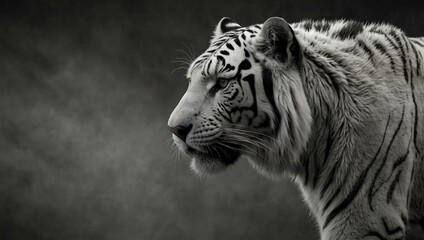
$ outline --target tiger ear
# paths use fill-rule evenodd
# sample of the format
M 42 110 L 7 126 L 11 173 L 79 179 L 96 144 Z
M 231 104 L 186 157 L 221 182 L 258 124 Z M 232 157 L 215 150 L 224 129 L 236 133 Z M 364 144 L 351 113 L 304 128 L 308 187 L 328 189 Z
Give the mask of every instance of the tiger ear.
M 257 47 L 266 57 L 274 59 L 279 61 L 283 63 L 289 63 L 293 58 L 298 56 L 300 49 L 299 45 L 292 29 L 288 23 L 284 19 L 276 17 L 272 17 L 267 20 L 263 25 L 260 35 L 262 38 L 258 43 Z
M 239 24 L 235 22 L 231 19 L 227 17 L 223 17 L 219 22 L 216 27 L 214 33 L 214 38 L 218 37 L 227 32 L 233 30 L 237 29 L 241 27 Z

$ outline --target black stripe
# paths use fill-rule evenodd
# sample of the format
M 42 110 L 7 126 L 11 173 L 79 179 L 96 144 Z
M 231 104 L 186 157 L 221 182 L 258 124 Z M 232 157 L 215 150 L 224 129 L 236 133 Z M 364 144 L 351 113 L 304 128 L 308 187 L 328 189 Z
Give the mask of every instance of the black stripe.
M 225 58 L 221 56 L 218 55 L 217 58 L 218 61 L 221 61 L 221 64 L 225 66 L 226 64 Z
M 404 233 L 403 227 L 399 226 L 394 229 L 389 229 L 389 227 L 387 223 L 383 217 L 382 219 L 383 225 L 387 234 L 392 235 L 393 235 L 400 232 L 403 233 Z
M 251 68 L 251 64 L 249 60 L 246 59 L 244 60 L 239 64 L 237 76 L 242 70 L 247 70 Z
M 275 103 L 273 89 L 274 91 L 273 84 L 272 73 L 268 68 L 267 70 L 266 68 L 262 70 L 262 74 L 264 90 L 267 98 L 273 110 L 274 116 L 274 117 L 270 119 L 274 119 L 274 124 L 276 128 L 275 130 L 274 128 L 274 134 L 277 134 L 280 128 L 281 122 L 281 116 L 279 111 Z
M 220 40 L 219 40 L 213 43 L 212 46 L 218 47 L 221 46 L 224 41 L 222 39 Z
M 422 47 L 424 47 L 424 43 L 419 41 L 420 40 L 415 39 L 411 39 L 411 41 L 412 41 L 416 44 Z
M 409 146 L 408 149 L 406 153 L 398 158 L 394 163 L 392 167 L 392 171 L 393 171 L 400 165 L 404 162 L 405 162 L 408 156 L 410 151 L 409 150 Z
M 244 48 L 245 57 L 247 58 L 251 57 L 250 56 L 249 52 L 245 49 Z
M 327 218 L 323 226 L 323 229 L 325 229 L 331 221 L 351 203 L 355 198 L 362 187 L 365 180 L 370 169 L 373 165 L 377 158 L 381 150 L 383 144 L 385 140 L 387 129 L 390 122 L 390 114 L 389 114 L 384 133 L 382 140 L 378 149 L 375 155 L 370 163 L 364 171 L 360 174 L 347 197 L 329 213 Z
M 231 101 L 235 99 L 239 93 L 239 90 L 237 89 L 236 88 L 233 94 L 228 100 Z
M 324 159 L 322 168 L 324 168 L 328 159 L 331 148 L 333 143 L 332 139 L 332 135 L 331 126 L 328 126 L 327 129 L 328 129 L 326 145 Z M 321 192 L 321 200 L 322 198 L 324 193 L 329 186 L 331 181 L 332 178 L 333 180 L 336 170 L 339 168 L 340 162 L 339 160 L 334 167 L 333 165 L 333 168 L 331 172 L 327 177 L 326 181 L 323 188 Z M 318 173 L 316 173 L 313 184 L 313 188 L 315 188 L 316 185 L 318 180 Z M 327 122 L 329 122 L 328 120 L 327 118 Z
M 403 69 L 404 77 L 407 82 L 409 82 L 409 79 L 407 71 L 406 61 L 405 54 L 404 50 L 403 45 L 400 38 L 399 37 L 396 33 L 396 32 L 392 30 L 390 33 L 390 35 L 394 37 L 396 42 L 397 42 L 398 46 L 398 48 L 401 52 L 401 57 L 400 55 L 403 65 Z
M 402 111 L 401 119 L 398 124 L 397 128 L 396 128 L 391 140 L 390 141 L 380 165 L 375 174 L 368 192 L 368 202 L 371 210 L 374 211 L 374 209 L 372 205 L 372 199 L 377 192 L 375 191 L 373 191 L 376 183 L 377 178 L 379 177 L 380 173 L 382 170 L 384 165 L 387 161 L 388 154 L 395 139 L 399 132 L 404 119 L 405 107 L 404 105 Z
M 419 116 L 418 108 L 415 95 L 415 91 L 414 82 L 412 78 L 411 80 L 411 88 L 412 98 L 414 105 L 415 112 L 414 117 L 414 130 L 413 134 L 414 138 L 414 145 L 417 152 L 418 153 L 422 152 L 418 149 L 417 139 L 418 127 L 418 114 Z
M 225 50 L 221 50 L 220 53 L 224 55 L 229 55 L 229 52 Z
M 334 167 L 333 167 L 331 171 L 328 175 L 325 182 L 323 187 L 321 191 L 320 198 L 321 199 L 322 199 L 326 191 L 330 185 L 331 183 L 334 179 L 335 174 L 337 169 L 338 169 L 340 165 L 340 161 L 338 161 Z M 318 175 L 317 173 L 316 175 Z M 314 183 L 315 185 L 315 182 Z
M 311 20 L 306 20 L 303 25 L 303 28 L 307 31 L 311 30 L 313 23 Z
M 401 36 L 403 40 L 405 43 L 406 48 L 406 52 L 409 52 L 409 45 L 407 40 L 405 36 L 405 34 L 401 34 Z
M 379 50 L 381 54 L 387 56 L 389 59 L 391 66 L 391 68 L 394 73 L 396 72 L 394 60 L 392 56 L 391 56 L 387 50 L 380 42 L 374 41 L 373 44 L 377 50 Z
M 375 237 L 379 239 L 380 240 L 388 240 L 388 239 L 384 237 L 379 233 L 376 231 L 369 231 L 364 237 L 364 238 L 367 237 Z
M 334 37 L 337 37 L 343 40 L 350 38 L 355 38 L 358 34 L 362 33 L 364 29 L 362 24 L 358 22 L 354 21 L 350 21 L 346 23 L 337 33 L 333 34 Z
M 203 64 L 202 68 L 201 73 L 203 76 L 206 76 L 207 64 Z M 209 61 L 211 61 L 210 58 Z
M 342 182 L 335 192 L 333 194 L 331 197 L 329 197 L 323 209 L 323 211 L 324 213 L 327 209 L 345 186 L 349 178 L 349 171 L 347 171 L 347 175 L 346 173 Z M 349 168 L 347 169 L 350 169 L 350 165 Z
M 213 60 L 210 60 L 207 67 L 207 73 L 211 74 L 210 73 L 209 71 L 212 61 Z
M 325 22 L 323 26 L 322 27 L 321 31 L 326 32 L 330 29 L 331 25 L 329 22 Z
M 237 38 L 234 39 L 234 40 L 236 44 L 240 47 L 241 47 L 241 43 L 239 39 Z M 242 35 L 243 37 L 243 34 Z
M 309 178 L 309 167 L 311 160 L 310 162 L 310 158 L 309 155 L 306 159 L 304 164 L 305 170 L 304 185 L 306 186 L 308 184 Z
M 386 33 L 382 33 L 387 41 L 388 41 L 393 48 L 394 49 L 395 49 L 397 53 L 399 53 L 399 49 L 402 47 L 397 46 L 390 38 Z M 404 77 L 406 80 L 406 74 L 405 76 L 406 72 L 405 67 L 405 62 L 403 66 L 404 73 Z
M 319 168 L 317 165 L 317 148 L 316 150 L 317 146 L 315 143 L 313 146 L 313 148 L 310 152 L 309 156 L 308 157 L 308 172 L 306 172 L 312 176 L 312 171 L 313 170 L 315 170 L 315 174 L 313 176 L 315 177 L 317 174 L 318 176 Z M 318 99 L 317 99 L 319 103 L 318 105 L 319 107 L 321 105 L 321 101 L 319 97 Z M 305 184 L 306 186 L 308 183 L 308 181 L 306 181 Z M 311 163 L 315 165 L 312 165 L 312 169 L 311 171 Z M 313 158 L 311 159 L 312 154 L 313 154 Z
M 377 41 L 373 41 L 375 42 L 372 42 L 374 46 L 374 48 L 375 46 L 377 50 L 379 50 L 382 55 L 386 55 L 386 56 L 390 57 L 388 53 L 386 48 L 379 42 Z
M 416 62 L 416 75 L 419 76 L 421 72 L 421 66 L 419 57 L 418 53 L 414 44 L 411 44 L 411 49 L 412 47 L 415 56 Z
M 323 24 L 323 21 L 318 21 L 320 22 L 315 22 L 313 26 L 316 31 L 320 32 L 322 30 L 324 22 Z
M 415 150 L 420 154 L 421 152 L 418 147 L 417 141 L 417 137 L 418 129 L 417 131 L 418 126 L 418 122 L 419 118 L 418 119 L 419 113 L 419 112 L 416 100 L 415 92 L 415 88 L 413 79 L 411 77 L 411 90 L 412 98 L 414 105 L 415 112 L 414 117 L 414 130 L 413 134 L 414 138 L 414 142 Z M 417 73 L 418 71 L 418 66 L 420 66 L 420 65 L 417 58 Z M 413 47 L 413 48 L 415 52 L 415 47 Z M 416 52 L 415 53 L 416 55 Z
M 294 142 L 293 142 L 295 139 L 295 129 L 293 125 L 293 121 L 292 116 L 290 113 L 287 113 L 287 118 L 288 132 L 289 136 L 288 138 L 291 144 L 291 146 L 294 146 Z
M 234 50 L 234 47 L 229 43 L 227 43 L 226 46 L 228 49 L 233 50 Z
M 331 149 L 333 144 L 332 133 L 331 126 L 328 126 L 328 132 L 326 148 L 325 150 L 324 163 L 326 162 L 329 156 L 330 152 Z
M 381 184 L 377 187 L 375 191 L 372 192 L 375 193 L 379 191 L 392 177 L 394 172 L 392 171 L 389 177 L 383 180 Z
M 366 45 L 366 43 L 361 40 L 358 40 L 358 44 L 360 48 L 361 47 L 364 51 L 365 52 L 366 52 L 369 58 L 369 59 L 374 66 L 375 66 L 374 55 L 373 51 Z
M 332 196 L 332 197 L 329 198 L 326 203 L 323 209 L 323 213 L 326 212 L 327 209 L 333 202 L 336 196 L 338 196 L 342 188 L 342 186 L 343 185 L 339 186 Z M 320 198 L 322 199 L 324 191 L 322 191 L 321 194 Z
M 225 116 L 222 110 L 224 110 L 224 108 L 220 107 L 221 108 L 217 108 L 218 114 L 222 117 L 229 122 L 231 122 L 231 116 Z M 227 115 L 229 114 L 225 111 L 227 114 Z
M 398 50 L 399 48 L 390 38 L 390 37 L 385 33 L 383 34 L 385 38 L 395 50 Z
M 253 101 L 252 105 L 249 108 L 249 110 L 253 111 L 254 115 L 249 120 L 249 124 L 252 124 L 253 119 L 257 116 L 258 111 L 257 106 L 257 97 L 255 85 L 255 75 L 253 74 L 249 74 L 242 79 L 243 81 L 247 81 L 249 83 L 250 89 L 252 93 Z M 246 68 L 242 68 L 244 69 L 249 69 L 250 67 Z M 240 67 L 241 69 L 242 67 L 242 66 Z M 250 61 L 249 64 L 250 66 Z
M 410 197 L 411 191 L 413 184 L 412 184 L 414 177 L 415 173 L 414 169 L 411 171 L 409 184 L 407 196 L 407 202 L 408 206 L 410 202 Z
M 396 176 L 390 185 L 389 189 L 387 193 L 386 202 L 388 205 L 392 200 L 393 194 L 396 186 L 399 182 L 400 178 L 400 175 L 402 171 L 398 171 L 397 175 Z
M 411 57 L 408 57 L 409 66 L 410 70 L 410 79 L 412 84 L 413 78 L 414 80 L 413 75 L 414 75 L 412 62 Z
M 404 162 L 405 162 L 410 152 L 410 148 L 412 140 L 413 135 L 412 134 L 409 140 L 406 153 L 400 156 L 393 164 L 392 169 L 392 174 L 394 170 Z M 412 116 L 412 113 L 411 114 Z
M 316 164 L 315 167 L 315 172 L 314 174 L 312 187 L 314 190 L 316 186 L 321 172 L 321 168 Z M 318 163 L 317 162 L 316 152 L 315 150 L 314 159 L 315 163 Z M 331 173 L 330 174 L 331 176 Z
M 225 68 L 224 68 L 219 71 L 220 73 L 225 72 L 229 72 L 234 70 L 235 68 L 236 67 L 230 64 L 226 64 Z
M 193 66 L 195 66 L 201 63 L 204 59 L 202 58 L 200 59 L 198 59 L 198 60 L 194 62 Z
M 404 213 L 401 213 L 401 219 L 402 221 L 404 226 L 407 226 L 407 221 L 408 223 L 407 218 Z

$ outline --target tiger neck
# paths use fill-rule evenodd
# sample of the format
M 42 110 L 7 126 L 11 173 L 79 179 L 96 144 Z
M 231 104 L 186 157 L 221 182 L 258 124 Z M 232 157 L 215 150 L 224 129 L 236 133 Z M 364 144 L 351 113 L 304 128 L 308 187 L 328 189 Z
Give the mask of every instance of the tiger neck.
M 344 133 L 344 137 L 348 138 L 355 135 L 354 130 L 355 127 L 350 118 L 341 112 L 340 108 L 347 109 L 352 109 L 357 107 L 351 99 L 345 99 L 343 92 L 347 86 L 344 83 L 344 79 L 338 78 L 333 76 L 338 76 L 334 69 L 319 55 L 315 53 L 305 52 L 302 76 L 303 86 L 308 103 L 311 109 L 311 113 L 313 121 L 312 129 L 306 149 L 300 158 L 300 164 L 296 179 L 309 205 L 315 216 L 321 216 L 320 212 L 324 208 L 323 201 L 326 197 L 326 193 L 332 188 L 337 179 L 347 179 L 347 172 L 348 167 L 343 167 L 350 163 L 345 159 L 352 155 L 354 150 L 347 144 L 353 142 L 352 138 L 339 141 L 340 133 Z M 324 224 L 318 219 L 319 225 Z M 336 165 L 340 167 L 333 167 Z

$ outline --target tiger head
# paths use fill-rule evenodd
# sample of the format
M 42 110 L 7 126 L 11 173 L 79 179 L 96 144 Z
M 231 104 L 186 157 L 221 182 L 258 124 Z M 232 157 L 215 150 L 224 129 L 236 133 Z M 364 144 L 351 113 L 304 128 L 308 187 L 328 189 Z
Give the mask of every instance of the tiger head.
M 311 114 L 303 89 L 301 78 L 302 60 L 302 50 L 290 25 L 281 18 L 270 18 L 262 25 L 255 25 L 248 27 L 242 27 L 228 18 L 223 18 L 216 27 L 209 48 L 191 63 L 186 75 L 189 81 L 188 89 L 170 116 L 168 123 L 175 143 L 181 151 L 193 158 L 191 166 L 198 174 L 215 173 L 221 171 L 244 155 L 254 167 L 267 174 L 279 177 L 284 171 L 297 168 L 299 156 L 307 141 L 310 132 Z

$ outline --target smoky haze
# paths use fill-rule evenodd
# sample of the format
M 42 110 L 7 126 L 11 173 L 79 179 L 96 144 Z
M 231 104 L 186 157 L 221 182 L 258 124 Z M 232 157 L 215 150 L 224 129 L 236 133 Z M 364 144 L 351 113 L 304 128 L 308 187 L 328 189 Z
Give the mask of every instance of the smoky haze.
M 137 1 L 13 1 L 0 3 L 0 239 L 34 240 L 45 239 L 115 239 L 136 240 L 189 239 L 205 240 L 228 239 L 318 239 L 318 234 L 298 191 L 290 181 L 273 182 L 260 176 L 243 160 L 216 177 L 198 178 L 188 170 L 189 158 L 173 156 L 167 124 L 168 116 L 186 89 L 187 84 L 177 59 L 185 56 L 181 50 L 200 54 L 207 46 L 215 24 L 225 15 L 244 25 L 262 22 L 272 16 L 280 16 L 291 22 L 307 18 L 321 19 L 348 18 L 367 21 L 383 21 L 392 23 L 404 29 L 410 35 L 424 35 L 424 17 L 421 6 L 403 1 L 403 6 L 375 1 L 352 2 L 310 1 L 187 1 L 141 0 Z

